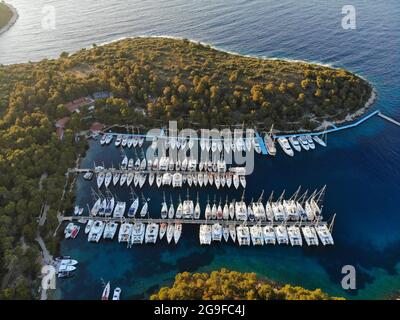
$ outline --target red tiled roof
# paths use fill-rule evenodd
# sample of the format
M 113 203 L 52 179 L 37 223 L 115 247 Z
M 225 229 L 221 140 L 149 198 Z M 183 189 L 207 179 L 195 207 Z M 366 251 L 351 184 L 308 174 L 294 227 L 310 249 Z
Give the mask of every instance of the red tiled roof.
M 87 97 L 83 97 L 68 103 L 65 105 L 66 107 L 71 113 L 75 111 L 84 106 L 86 106 L 94 102 L 89 98 Z
M 58 128 L 65 128 L 65 126 L 69 120 L 71 118 L 67 117 L 63 117 L 65 118 L 62 118 L 58 120 L 57 119 L 56 126 Z
M 94 122 L 91 127 L 90 130 L 93 131 L 99 131 L 104 128 L 104 124 L 98 122 Z

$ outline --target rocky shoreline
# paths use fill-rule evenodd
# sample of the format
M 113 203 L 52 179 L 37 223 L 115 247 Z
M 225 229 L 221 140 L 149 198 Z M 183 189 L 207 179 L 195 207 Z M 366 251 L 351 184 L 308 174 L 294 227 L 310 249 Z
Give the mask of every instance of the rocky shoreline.
M 12 5 L 5 2 L 2 3 L 5 5 L 12 11 L 13 15 L 9 22 L 2 28 L 0 28 L 0 35 L 4 33 L 10 29 L 16 22 L 18 20 L 19 16 L 17 11 Z

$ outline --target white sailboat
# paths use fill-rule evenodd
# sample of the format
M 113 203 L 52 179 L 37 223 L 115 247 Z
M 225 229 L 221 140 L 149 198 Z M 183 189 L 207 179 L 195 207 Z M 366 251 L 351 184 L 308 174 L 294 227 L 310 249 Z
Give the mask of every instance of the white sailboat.
M 168 223 L 167 230 L 167 242 L 170 243 L 174 235 L 175 227 L 175 225 L 171 223 L 169 225 Z
M 174 240 L 175 244 L 177 244 L 181 236 L 182 230 L 182 224 L 180 223 L 175 223 L 174 232 Z
M 161 223 L 160 225 L 159 232 L 159 237 L 161 241 L 165 235 L 167 231 L 167 224 L 165 223 Z

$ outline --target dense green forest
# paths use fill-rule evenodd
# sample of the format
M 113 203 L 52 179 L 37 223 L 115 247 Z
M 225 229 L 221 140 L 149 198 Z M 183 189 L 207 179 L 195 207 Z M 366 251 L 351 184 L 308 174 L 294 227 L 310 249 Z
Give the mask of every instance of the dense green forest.
M 12 11 L 10 10 L 8 6 L 7 6 L 3 3 L 0 2 L 0 29 L 7 25 L 9 21 L 10 21 L 13 15 Z
M 337 120 L 358 109 L 368 100 L 372 88 L 364 80 L 344 70 L 338 70 L 311 64 L 273 60 L 265 60 L 234 55 L 215 50 L 210 47 L 187 41 L 162 38 L 137 38 L 123 40 L 104 46 L 83 50 L 71 55 L 63 52 L 59 59 L 5 66 L 0 66 L 0 280 L 0 298 L 33 298 L 36 294 L 37 277 L 39 270 L 39 250 L 35 238 L 39 234 L 45 239 L 48 249 L 54 253 L 57 249 L 58 238 L 52 236 L 58 223 L 57 212 L 69 207 L 72 200 L 72 195 L 60 203 L 67 168 L 72 167 L 77 156 L 85 152 L 86 141 L 75 142 L 75 134 L 90 127 L 93 122 L 98 121 L 105 124 L 124 123 L 148 127 L 164 125 L 168 120 L 178 120 L 179 126 L 194 126 L 211 127 L 244 123 L 249 127 L 268 127 L 274 123 L 276 128 L 284 130 L 315 127 L 323 119 Z M 66 103 L 99 91 L 111 92 L 113 97 L 96 100 L 94 113 L 84 109 L 79 113 L 70 114 Z M 55 135 L 55 121 L 66 116 L 70 117 L 62 142 Z M 50 205 L 45 224 L 40 228 L 37 220 L 44 204 Z
M 231 300 L 337 300 L 343 298 L 330 297 L 319 289 L 311 291 L 298 286 L 294 286 L 288 285 L 280 286 L 263 279 L 258 278 L 255 273 L 243 273 L 222 269 L 219 271 L 214 271 L 210 273 L 193 273 L 185 272 L 177 274 L 174 282 L 171 287 L 162 287 L 158 292 L 149 297 L 153 300 L 215 300 L 222 300 L 226 299 Z

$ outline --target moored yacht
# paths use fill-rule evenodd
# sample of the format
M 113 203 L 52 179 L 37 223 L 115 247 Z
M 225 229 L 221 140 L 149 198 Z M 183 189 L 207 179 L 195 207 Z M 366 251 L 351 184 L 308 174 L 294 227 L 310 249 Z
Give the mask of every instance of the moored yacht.
M 104 227 L 104 222 L 102 221 L 96 220 L 90 230 L 88 237 L 88 241 L 91 242 L 99 242 L 100 239 L 103 233 Z
M 114 237 L 118 228 L 118 224 L 116 222 L 110 221 L 106 223 L 103 234 L 103 239 L 107 240 L 112 240 Z
M 301 235 L 300 228 L 294 225 L 287 227 L 288 237 L 289 235 L 290 244 L 293 246 L 302 246 L 302 239 Z
M 266 225 L 268 226 L 264 226 L 263 229 L 264 240 L 265 244 L 274 244 L 274 246 L 276 242 L 276 238 L 274 228 L 270 225 Z
M 156 243 L 158 236 L 159 229 L 159 225 L 156 223 L 149 223 L 146 228 L 145 239 L 145 243 Z
M 177 244 L 181 236 L 182 230 L 182 224 L 180 223 L 175 223 L 174 232 L 174 240 L 175 244 Z
M 247 226 L 241 225 L 236 228 L 236 235 L 238 242 L 240 246 L 249 246 L 250 244 L 250 234 L 249 229 Z
M 303 135 L 298 137 L 298 141 L 299 141 L 302 148 L 307 151 L 310 149 L 310 146 L 309 146 L 307 138 Z
M 143 240 L 144 241 L 146 227 L 144 223 L 140 222 L 135 222 L 132 228 L 132 230 L 130 240 L 130 244 L 143 244 Z
M 288 244 L 289 242 L 287 231 L 286 227 L 284 225 L 280 225 L 275 227 L 275 232 L 278 244 Z
M 313 140 L 311 136 L 310 135 L 306 135 L 306 138 L 309 145 L 311 149 L 315 149 L 315 145 Z
M 303 235 L 306 242 L 308 246 L 317 246 L 319 243 L 317 234 L 313 226 L 303 226 L 302 229 Z
M 301 147 L 300 143 L 297 139 L 296 137 L 292 136 L 288 138 L 290 139 L 289 140 L 292 146 L 295 150 L 299 152 L 301 151 Z
M 250 232 L 251 238 L 253 245 L 264 245 L 264 237 L 262 227 L 259 225 L 254 225 L 249 228 Z
M 120 242 L 129 242 L 130 240 L 131 235 L 133 226 L 129 223 L 122 223 L 119 231 L 118 240 Z
M 334 241 L 330 231 L 329 230 L 327 226 L 328 225 L 323 224 L 322 226 L 321 224 L 316 226 L 315 225 L 315 229 L 321 241 L 321 242 L 324 246 L 327 245 L 334 245 Z
M 216 241 L 221 242 L 221 241 L 223 234 L 223 229 L 221 225 L 222 224 L 217 223 L 212 225 L 212 241 Z
M 291 148 L 289 143 L 287 139 L 283 137 L 279 137 L 281 138 L 278 138 L 278 142 L 284 152 L 289 156 L 294 156 L 294 153 L 292 148 Z
M 210 245 L 212 240 L 212 229 L 211 225 L 205 224 L 201 224 L 200 226 L 199 237 L 201 246 L 202 245 Z

